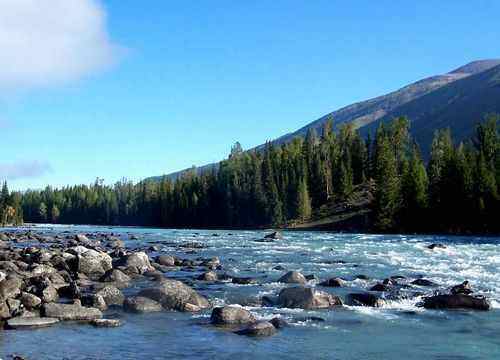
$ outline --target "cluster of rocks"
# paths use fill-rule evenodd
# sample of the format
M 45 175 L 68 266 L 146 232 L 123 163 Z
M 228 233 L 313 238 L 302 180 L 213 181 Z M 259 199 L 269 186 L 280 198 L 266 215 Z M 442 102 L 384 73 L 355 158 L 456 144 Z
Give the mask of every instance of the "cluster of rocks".
M 167 278 L 165 274 L 178 267 L 197 273 L 191 280 L 212 283 L 221 281 L 244 285 L 258 283 L 257 279 L 248 277 L 233 277 L 226 274 L 219 258 L 182 259 L 169 255 L 148 256 L 148 251 L 158 251 L 157 247 L 128 250 L 121 239 L 112 234 L 89 235 L 68 233 L 50 236 L 28 233 L 0 233 L 0 322 L 9 329 L 49 326 L 61 321 L 79 321 L 89 323 L 97 327 L 114 327 L 122 325 L 119 319 L 103 319 L 106 310 L 110 307 L 120 307 L 125 311 L 133 313 L 157 312 L 165 310 L 196 313 L 212 308 L 209 300 L 185 282 Z M 345 305 L 380 307 L 392 296 L 400 296 L 401 290 L 416 289 L 412 294 L 422 296 L 421 288 L 435 288 L 437 284 L 424 278 L 410 279 L 400 276 L 394 276 L 371 285 L 366 292 L 350 293 L 343 299 L 320 288 L 345 288 L 351 280 L 335 277 L 319 282 L 314 275 L 304 275 L 296 271 L 291 271 L 282 275 L 278 281 L 289 285 L 274 296 L 264 296 L 259 304 L 267 306 L 312 310 L 333 309 Z M 227 328 L 239 335 L 258 336 L 271 336 L 287 324 L 278 317 L 267 321 L 258 320 L 255 315 L 240 306 L 227 306 L 213 309 L 210 322 L 215 326 Z M 423 297 L 422 306 L 429 309 L 466 309 L 487 310 L 491 307 L 485 297 L 475 296 L 469 283 L 465 282 L 450 289 L 448 293 L 433 293 Z M 126 297 L 122 291 L 139 279 L 148 280 L 149 287 L 140 289 L 132 296 Z M 272 233 L 264 241 L 273 241 L 280 238 L 280 233 Z M 368 276 L 360 275 L 354 279 L 369 281 Z M 193 251 L 197 246 L 186 245 L 187 251 Z M 285 270 L 281 266 L 275 270 Z

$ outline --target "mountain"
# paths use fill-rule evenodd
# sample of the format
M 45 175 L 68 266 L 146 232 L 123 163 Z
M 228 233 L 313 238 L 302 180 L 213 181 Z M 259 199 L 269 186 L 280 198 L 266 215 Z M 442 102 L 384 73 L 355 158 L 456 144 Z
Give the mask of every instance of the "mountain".
M 472 134 L 475 124 L 488 112 L 500 112 L 500 88 L 497 83 L 500 70 L 500 59 L 491 59 L 471 62 L 446 74 L 429 77 L 406 86 L 388 94 L 347 106 L 327 114 L 292 133 L 289 133 L 274 140 L 273 143 L 280 144 L 288 142 L 299 136 L 305 136 L 310 129 L 320 132 L 324 124 L 328 119 L 333 118 L 336 127 L 344 123 L 351 123 L 363 133 L 373 131 L 379 124 L 399 116 L 406 116 L 411 120 L 412 132 L 421 145 L 424 155 L 427 152 L 435 129 L 450 127 L 456 139 L 461 140 Z M 195 168 L 196 173 L 203 173 L 217 168 L 218 164 L 210 164 Z M 174 180 L 191 169 L 185 169 L 165 176 Z M 149 179 L 162 179 L 162 176 Z M 255 148 L 260 149 L 263 145 Z

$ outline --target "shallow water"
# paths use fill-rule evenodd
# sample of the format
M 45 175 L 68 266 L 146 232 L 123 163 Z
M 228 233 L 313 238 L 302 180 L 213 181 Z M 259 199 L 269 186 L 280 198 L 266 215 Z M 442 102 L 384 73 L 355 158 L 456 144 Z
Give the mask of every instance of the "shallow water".
M 86 325 L 65 323 L 49 328 L 26 331 L 0 331 L 0 359 L 16 353 L 31 359 L 239 359 L 424 359 L 428 360 L 469 359 L 500 359 L 500 238 L 342 234 L 334 234 L 318 232 L 285 232 L 283 240 L 271 243 L 254 242 L 264 236 L 262 231 L 202 231 L 80 226 L 39 227 L 34 230 L 44 232 L 112 232 L 125 238 L 134 233 L 140 240 L 126 240 L 127 246 L 134 247 L 157 242 L 162 252 L 188 258 L 219 256 L 226 272 L 236 276 L 252 276 L 260 278 L 258 285 L 236 285 L 228 283 L 206 284 L 195 282 L 194 287 L 216 304 L 251 304 L 253 298 L 276 294 L 286 285 L 275 282 L 285 272 L 272 269 L 278 265 L 307 274 L 314 274 L 321 280 L 336 276 L 352 280 L 359 273 L 374 279 L 349 281 L 344 289 L 324 289 L 344 297 L 347 293 L 367 289 L 379 280 L 395 275 L 402 275 L 412 279 L 422 276 L 439 284 L 441 289 L 469 280 L 478 294 L 483 294 L 492 300 L 493 310 L 488 312 L 424 310 L 416 305 L 420 299 L 389 301 L 383 308 L 348 307 L 327 311 L 306 311 L 250 306 L 246 307 L 261 318 L 282 317 L 292 323 L 272 338 L 256 339 L 238 336 L 230 332 L 216 329 L 207 324 L 210 311 L 196 315 L 168 312 L 140 315 L 125 314 L 118 309 L 110 309 L 105 316 L 123 318 L 124 327 L 112 329 L 99 329 Z M 175 245 L 196 242 L 207 246 L 192 253 Z M 198 273 L 179 272 L 167 274 L 187 281 Z M 445 243 L 448 249 L 428 250 L 427 245 L 438 242 Z M 133 294 L 146 284 L 138 283 L 126 293 Z M 300 320 L 312 316 L 324 318 L 323 322 Z M 433 290 L 422 288 L 425 293 Z

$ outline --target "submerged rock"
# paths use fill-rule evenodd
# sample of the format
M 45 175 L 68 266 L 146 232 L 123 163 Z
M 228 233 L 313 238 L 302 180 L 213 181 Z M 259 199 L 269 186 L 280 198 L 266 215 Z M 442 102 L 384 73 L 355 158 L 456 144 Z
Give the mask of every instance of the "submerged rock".
M 283 307 L 290 308 L 300 308 L 309 310 L 316 309 L 324 309 L 342 305 L 341 299 L 337 296 L 329 294 L 325 292 L 319 291 L 309 287 L 293 287 L 284 289 L 280 293 L 278 299 L 278 304 Z
M 262 337 L 275 335 L 277 332 L 276 328 L 271 322 L 265 321 L 253 323 L 244 328 L 234 332 L 239 335 L 250 336 Z
M 120 320 L 116 319 L 97 319 L 91 321 L 91 325 L 95 326 L 96 327 L 100 327 L 111 328 L 118 327 L 122 326 L 122 322 Z
M 424 287 L 428 287 L 437 286 L 437 284 L 429 280 L 425 279 L 417 279 L 413 281 L 410 284 Z
M 283 238 L 282 234 L 279 232 L 275 232 L 268 234 L 264 236 L 264 239 L 278 240 Z
M 489 302 L 486 298 L 482 297 L 477 297 L 469 295 L 461 294 L 451 294 L 449 295 L 438 295 L 427 297 L 423 299 L 423 307 L 429 309 L 470 309 L 477 310 L 486 311 L 490 310 L 491 306 Z
M 163 310 L 162 305 L 158 302 L 148 298 L 139 296 L 135 297 L 126 298 L 123 305 L 124 306 L 124 310 L 128 312 L 141 313 L 159 312 Z
M 44 318 L 36 317 L 19 317 L 7 320 L 7 326 L 11 329 L 35 328 L 43 327 L 47 327 L 55 324 L 59 322 L 59 319 L 55 318 L 43 317 Z
M 472 287 L 469 281 L 466 281 L 461 284 L 455 286 L 451 288 L 450 292 L 453 296 L 454 295 L 460 294 L 469 295 L 473 293 Z
M 223 307 L 215 308 L 212 312 L 211 319 L 211 323 L 215 325 L 236 325 L 241 324 L 252 323 L 256 321 L 255 317 L 248 311 L 240 307 L 234 306 L 227 306 Z

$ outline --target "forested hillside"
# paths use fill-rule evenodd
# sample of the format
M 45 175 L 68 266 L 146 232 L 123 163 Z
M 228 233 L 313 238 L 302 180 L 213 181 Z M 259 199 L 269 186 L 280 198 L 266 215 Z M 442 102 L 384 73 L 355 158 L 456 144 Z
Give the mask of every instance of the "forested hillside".
M 100 179 L 90 186 L 81 185 L 55 189 L 49 187 L 41 191 L 26 191 L 21 197 L 24 220 L 30 222 L 46 222 L 161 226 L 166 227 L 235 228 L 295 225 L 317 220 L 324 216 L 325 209 L 333 209 L 333 216 L 338 205 L 349 206 L 353 195 L 360 194 L 359 189 L 365 189 L 370 201 L 363 203 L 369 218 L 369 230 L 384 232 L 499 232 L 500 226 L 497 217 L 500 206 L 499 195 L 500 173 L 500 139 L 497 116 L 491 116 L 478 127 L 473 141 L 454 144 L 450 130 L 437 131 L 432 142 L 430 159 L 427 165 L 423 162 L 418 146 L 410 136 L 408 119 L 401 117 L 388 124 L 382 123 L 375 133 L 365 139 L 349 124 L 341 125 L 338 132 L 332 131 L 332 123 L 328 120 L 319 136 L 313 128 L 304 139 L 300 137 L 279 146 L 267 144 L 264 151 L 244 151 L 238 143 L 232 149 L 228 159 L 221 163 L 219 170 L 199 175 L 187 173 L 179 180 L 146 181 L 136 184 L 122 180 L 113 186 L 104 185 Z

